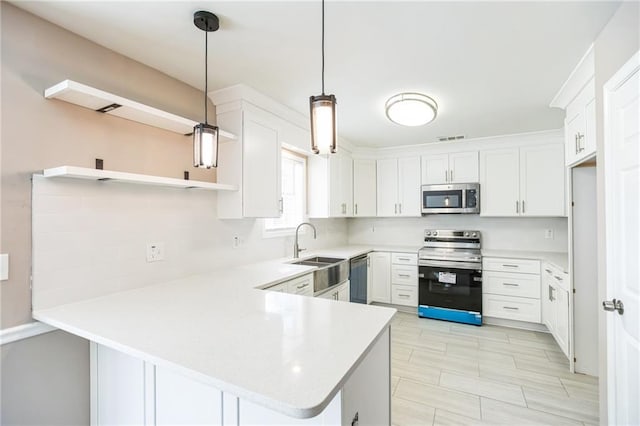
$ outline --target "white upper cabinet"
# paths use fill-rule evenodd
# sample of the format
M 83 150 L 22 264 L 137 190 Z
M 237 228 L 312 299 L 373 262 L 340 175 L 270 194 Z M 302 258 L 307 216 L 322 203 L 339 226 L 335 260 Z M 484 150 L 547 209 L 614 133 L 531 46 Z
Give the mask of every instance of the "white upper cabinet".
M 239 191 L 218 197 L 218 217 L 229 218 L 279 217 L 281 204 L 280 177 L 280 161 L 281 151 L 280 132 L 282 120 L 275 116 L 248 103 L 240 103 L 238 108 L 216 114 L 218 125 L 234 129 L 233 132 L 239 136 L 237 141 L 219 144 L 219 161 L 216 178 L 220 181 L 232 182 L 239 187 Z
M 520 214 L 528 216 L 565 216 L 565 171 L 563 159 L 563 149 L 561 145 L 553 144 L 520 148 Z
M 353 162 L 353 215 L 356 217 L 371 217 L 376 215 L 376 160 L 354 159 Z
M 386 159 L 377 161 L 377 216 L 383 217 L 396 216 L 421 216 L 420 201 L 420 159 L 416 157 L 414 158 Z
M 578 163 L 584 159 L 591 156 L 596 152 L 595 131 L 595 123 L 596 119 L 595 110 L 595 82 L 592 78 L 570 104 L 566 107 L 565 130 L 566 164 L 570 165 Z
M 575 165 L 595 155 L 596 151 L 595 128 L 596 124 L 595 103 L 595 64 L 593 46 L 591 46 L 585 54 L 562 87 L 551 102 L 550 106 L 564 109 L 566 113 L 565 118 L 565 155 L 566 165 Z
M 313 218 L 344 217 L 351 217 L 353 213 L 353 160 L 347 152 L 339 150 L 337 154 L 321 155 L 311 155 L 308 160 L 309 194 L 308 198 L 309 216 Z
M 563 149 L 561 144 L 549 144 L 507 149 L 485 150 L 480 152 L 480 163 L 481 215 L 486 216 L 565 216 L 565 183 Z
M 427 155 L 422 157 L 422 184 L 437 184 L 460 183 L 467 183 L 478 182 L 479 178 L 478 167 L 478 151 L 472 152 L 464 152 L 447 154 Z

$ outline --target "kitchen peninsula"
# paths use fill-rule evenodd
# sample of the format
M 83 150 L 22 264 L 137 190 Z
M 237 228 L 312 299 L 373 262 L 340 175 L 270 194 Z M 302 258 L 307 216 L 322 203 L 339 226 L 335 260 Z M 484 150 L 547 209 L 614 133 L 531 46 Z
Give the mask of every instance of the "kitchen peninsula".
M 351 424 L 355 420 L 365 424 L 390 424 L 390 344 L 389 325 L 395 309 L 347 303 L 261 290 L 274 284 L 309 274 L 315 268 L 289 264 L 278 260 L 222 270 L 49 308 L 34 310 L 34 318 L 92 341 L 92 419 L 94 424 L 163 424 L 178 420 L 182 423 L 237 424 Z

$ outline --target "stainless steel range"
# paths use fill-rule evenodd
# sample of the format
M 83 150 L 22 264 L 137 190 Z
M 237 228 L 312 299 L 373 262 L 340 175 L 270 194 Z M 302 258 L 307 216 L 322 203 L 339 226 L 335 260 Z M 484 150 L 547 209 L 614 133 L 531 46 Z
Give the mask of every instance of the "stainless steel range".
M 419 302 L 418 313 L 420 317 L 437 319 L 478 325 L 482 325 L 482 276 L 481 235 L 480 231 L 460 230 L 425 230 L 424 237 L 424 247 L 419 250 Z

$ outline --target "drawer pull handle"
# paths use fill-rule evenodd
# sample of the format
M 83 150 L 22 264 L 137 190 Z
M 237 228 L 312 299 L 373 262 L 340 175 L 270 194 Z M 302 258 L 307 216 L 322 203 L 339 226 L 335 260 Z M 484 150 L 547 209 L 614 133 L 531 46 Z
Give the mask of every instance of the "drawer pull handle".
M 305 284 L 297 286 L 298 289 L 301 289 L 306 287 L 310 284 L 309 283 L 305 283 Z
M 517 307 L 503 306 L 503 309 L 512 310 L 519 310 L 519 308 Z
M 549 274 L 552 274 L 552 271 L 550 269 L 546 269 L 545 267 L 545 271 Z
M 411 295 L 402 294 L 397 295 L 400 297 L 409 298 L 410 296 Z
M 514 268 L 518 268 L 519 266 L 520 265 L 506 264 L 501 265 L 504 267 Z
M 503 283 L 504 286 L 515 286 L 515 287 L 519 286 L 519 284 L 513 283 Z
M 411 276 L 407 274 L 397 274 L 401 277 L 405 277 L 408 278 Z
M 554 275 L 554 279 L 555 278 L 560 281 L 564 281 L 563 280 L 561 277 Z
M 403 261 L 408 261 L 412 260 L 409 258 L 403 257 L 399 257 L 396 259 Z

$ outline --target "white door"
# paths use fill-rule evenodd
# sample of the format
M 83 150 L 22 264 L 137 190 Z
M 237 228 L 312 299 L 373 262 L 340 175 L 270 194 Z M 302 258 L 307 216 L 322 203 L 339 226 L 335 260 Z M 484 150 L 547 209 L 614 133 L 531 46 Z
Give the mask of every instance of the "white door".
M 353 216 L 353 161 L 351 156 L 344 153 L 340 157 L 340 174 L 341 200 L 344 205 L 344 214 L 349 217 Z
M 623 313 L 614 311 L 606 313 L 607 333 L 607 372 L 608 424 L 640 425 L 640 392 L 638 384 L 640 380 L 640 279 L 640 248 L 640 204 L 640 51 L 604 85 L 605 139 L 605 170 L 606 264 L 606 301 L 619 300 L 625 305 Z
M 405 216 L 417 217 L 421 216 L 420 167 L 420 157 L 413 158 L 402 158 L 398 160 L 398 215 Z
M 480 156 L 480 187 L 481 193 L 480 204 L 482 216 L 518 216 L 520 211 L 519 202 L 519 150 L 516 148 L 512 149 L 505 149 L 481 151 Z
M 385 217 L 396 216 L 398 209 L 398 164 L 396 159 L 377 160 L 377 174 L 376 178 L 377 184 L 377 216 Z
M 367 217 L 371 217 L 376 215 L 376 160 L 353 160 L 353 187 L 354 209 L 354 216 Z
M 554 144 L 520 148 L 520 214 L 528 216 L 565 216 L 565 186 L 564 145 Z
M 454 153 L 449 155 L 449 167 L 450 183 L 477 183 L 479 180 L 479 169 L 478 152 L 463 152 L 459 153 Z
M 439 155 L 430 155 L 422 157 L 422 178 L 421 180 L 422 184 L 444 184 L 449 182 L 449 154 L 441 154 Z

